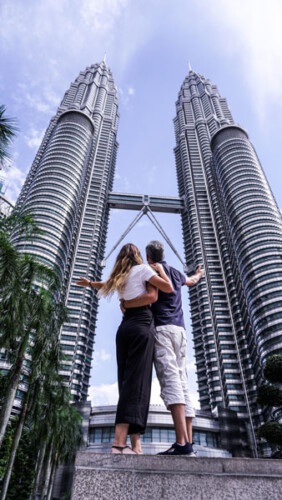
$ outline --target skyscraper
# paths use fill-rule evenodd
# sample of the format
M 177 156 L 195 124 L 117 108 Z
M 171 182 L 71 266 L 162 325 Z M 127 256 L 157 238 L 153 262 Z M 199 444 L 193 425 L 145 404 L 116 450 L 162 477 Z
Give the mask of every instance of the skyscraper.
M 245 131 L 235 124 L 225 99 L 220 96 L 216 86 L 202 76 L 190 70 L 182 85 L 176 105 L 177 115 L 174 121 L 177 144 L 175 150 L 179 194 L 185 198 L 186 210 L 182 215 L 183 233 L 187 264 L 197 265 L 203 262 L 206 272 L 206 279 L 201 281 L 198 286 L 190 289 L 190 301 L 199 393 L 201 408 L 207 410 L 220 406 L 235 410 L 240 417 L 248 420 L 252 431 L 263 421 L 262 411 L 256 403 L 256 386 L 261 382 L 263 365 L 269 355 L 282 352 L 282 229 L 281 216 L 254 149 Z
M 117 148 L 116 136 L 118 123 L 118 108 L 116 90 L 111 72 L 104 61 L 89 67 L 82 71 L 66 93 L 55 115 L 51 120 L 20 195 L 17 206 L 30 212 L 36 223 L 44 232 L 34 240 L 19 238 L 16 241 L 18 247 L 38 257 L 48 265 L 55 266 L 63 284 L 63 295 L 69 310 L 70 322 L 64 325 L 60 333 L 61 344 L 66 358 L 61 368 L 61 374 L 69 385 L 75 401 L 86 399 L 91 366 L 98 301 L 95 291 L 77 286 L 73 283 L 80 275 L 86 275 L 93 280 L 100 280 L 102 270 L 100 263 L 104 253 L 109 211 L 107 203 L 108 193 L 112 186 Z
M 270 354 L 282 352 L 282 227 L 281 216 L 255 152 L 245 131 L 235 124 L 225 99 L 220 96 L 216 87 L 199 74 L 190 71 L 181 88 L 177 103 L 177 115 L 174 121 L 177 144 L 175 150 L 179 194 L 185 201 L 175 199 L 181 210 L 186 262 L 195 267 L 203 262 L 207 277 L 189 291 L 200 401 L 202 410 L 214 410 L 219 407 L 233 410 L 250 425 L 251 435 L 266 416 L 256 403 L 256 389 L 262 378 L 263 363 Z M 110 70 L 104 61 L 88 68 L 72 83 L 48 128 L 16 205 L 30 212 L 44 233 L 31 240 L 20 237 L 15 241 L 19 248 L 39 257 L 43 262 L 56 267 L 63 284 L 63 295 L 70 312 L 70 322 L 62 327 L 60 339 L 66 358 L 61 368 L 61 374 L 70 385 L 74 400 L 86 400 L 92 358 L 98 302 L 95 290 L 77 287 L 73 282 L 82 274 L 94 280 L 100 280 L 110 206 L 116 206 L 118 200 L 125 209 L 127 195 L 116 193 L 109 196 L 112 187 L 117 147 L 118 108 L 116 90 Z M 149 198 L 136 195 L 142 208 Z M 158 198 L 158 207 L 165 203 L 165 199 Z

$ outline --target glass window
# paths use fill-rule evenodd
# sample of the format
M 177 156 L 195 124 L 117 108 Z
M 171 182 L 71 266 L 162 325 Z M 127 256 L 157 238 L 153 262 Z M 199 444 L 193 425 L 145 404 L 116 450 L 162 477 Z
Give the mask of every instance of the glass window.
M 148 427 L 143 435 L 141 435 L 141 442 L 152 442 L 152 429 L 149 427 Z
M 110 428 L 103 428 L 102 431 L 102 442 L 109 442 L 110 440 Z

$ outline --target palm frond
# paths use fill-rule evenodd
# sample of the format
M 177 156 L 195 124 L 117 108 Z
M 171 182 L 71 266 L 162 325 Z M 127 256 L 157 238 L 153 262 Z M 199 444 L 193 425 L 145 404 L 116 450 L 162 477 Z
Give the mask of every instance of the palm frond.
M 18 131 L 17 122 L 15 118 L 9 117 L 6 116 L 6 108 L 4 105 L 0 105 L 0 162 L 2 162 L 11 156 L 10 155 L 8 148 L 12 142 L 13 139 Z

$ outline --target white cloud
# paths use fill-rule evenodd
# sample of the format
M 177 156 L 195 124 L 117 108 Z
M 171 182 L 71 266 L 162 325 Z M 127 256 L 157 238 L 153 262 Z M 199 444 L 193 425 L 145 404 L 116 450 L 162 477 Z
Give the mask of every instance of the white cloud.
M 109 353 L 105 351 L 107 350 L 103 349 L 101 351 L 100 357 L 103 362 L 106 361 L 112 360 L 111 359 L 112 357 L 113 356 Z
M 20 170 L 14 162 L 10 162 L 8 168 L 1 172 L 1 177 L 3 177 L 5 181 L 5 185 L 6 189 L 5 195 L 9 201 L 15 203 L 17 199 L 21 189 L 26 177 L 26 173 Z
M 101 351 L 95 351 L 94 355 L 94 359 L 93 366 L 99 366 L 101 362 L 104 362 L 109 361 L 112 359 L 112 355 L 103 348 L 102 347 Z
M 86 25 L 91 27 L 98 31 L 110 32 L 113 28 L 116 18 L 120 17 L 126 7 L 128 3 L 128 0 L 83 0 L 81 4 L 81 16 L 84 21 Z
M 186 367 L 187 371 L 190 371 L 195 372 L 196 368 L 195 363 L 196 362 L 192 361 L 188 363 L 187 363 Z
M 158 377 L 154 377 L 152 381 L 151 394 L 150 404 L 160 405 L 164 405 L 163 401 L 160 396 L 161 391 L 159 382 L 157 378 Z
M 126 109 L 133 95 L 135 95 L 135 91 L 133 87 L 127 87 L 126 89 L 120 88 L 122 87 L 117 87 L 117 89 L 119 96 L 119 101 Z
M 216 3 L 207 1 L 202 4 L 202 8 L 208 13 L 209 22 L 217 25 L 217 32 L 221 32 L 222 40 L 221 49 L 234 59 L 234 65 L 241 61 L 243 66 L 242 79 L 246 81 L 258 116 L 263 123 L 268 117 L 268 106 L 277 104 L 281 106 L 282 92 L 282 67 L 281 63 L 282 43 L 281 30 L 282 4 L 280 0 L 273 0 L 268 4 L 262 0 L 217 0 Z
M 116 405 L 118 401 L 118 385 L 116 381 L 115 383 L 111 384 L 102 384 L 98 386 L 92 385 L 89 389 L 88 398 L 91 402 L 93 406 L 112 405 Z M 160 386 L 157 377 L 154 377 L 152 383 L 150 404 L 155 405 L 160 405 L 164 406 L 163 402 L 160 396 Z M 190 393 L 194 408 L 199 408 L 198 393 Z
M 42 81 L 34 82 L 31 87 L 26 83 L 18 83 L 18 91 L 12 95 L 14 101 L 20 105 L 28 106 L 40 112 L 48 114 L 49 116 L 55 113 L 57 108 L 60 103 L 60 99 L 59 95 L 55 93 L 50 86 L 45 84 Z
M 88 396 L 92 404 L 96 406 L 101 405 L 113 405 L 117 404 L 118 398 L 118 386 L 116 382 L 112 384 L 102 384 L 98 386 L 93 385 L 89 389 L 89 394 Z M 159 383 L 156 377 L 155 377 L 152 382 L 151 399 L 149 404 L 154 404 L 163 405 L 163 401 L 160 397 L 160 388 Z
M 133 191 L 132 190 L 132 184 L 127 175 L 120 176 L 122 175 L 119 174 L 117 175 L 115 175 L 114 184 L 114 191 L 128 193 L 135 192 Z
M 33 128 L 31 128 L 27 135 L 24 136 L 26 142 L 31 149 L 38 149 L 42 141 L 44 134 L 44 130 L 40 131 L 37 130 Z
M 150 404 L 160 405 L 164 405 L 163 401 L 160 396 L 161 391 L 159 382 L 157 378 L 158 377 L 154 377 L 152 384 L 151 395 Z M 193 405 L 194 408 L 199 409 L 200 405 L 198 399 L 198 393 L 196 392 L 190 392 L 190 395 Z M 195 367 L 193 364 L 193 369 L 195 369 Z M 188 367 L 190 364 L 186 366 Z
M 190 392 L 190 396 L 193 406 L 193 408 L 198 409 L 200 409 L 199 396 L 197 392 Z
M 136 224 L 136 227 L 141 228 L 149 226 L 151 224 L 148 219 L 143 216 L 141 220 Z
M 111 384 L 102 384 L 98 386 L 90 386 L 88 393 L 88 398 L 90 399 L 92 406 L 112 405 L 116 405 L 118 400 L 118 385 L 116 381 L 115 383 Z

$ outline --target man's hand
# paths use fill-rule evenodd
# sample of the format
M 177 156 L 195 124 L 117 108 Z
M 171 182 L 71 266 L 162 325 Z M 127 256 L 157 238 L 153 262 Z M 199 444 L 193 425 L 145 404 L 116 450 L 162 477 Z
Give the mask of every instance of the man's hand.
M 202 278 L 205 274 L 205 271 L 203 266 L 201 265 L 199 266 L 198 267 L 196 271 L 196 274 L 199 274 Z
M 85 287 L 89 287 L 90 285 L 90 280 L 88 280 L 88 279 L 84 277 L 80 277 L 80 279 L 74 283 L 78 284 L 77 285 Z
M 190 277 L 186 277 L 186 283 L 184 283 L 188 286 L 193 286 L 197 284 L 204 275 L 205 272 L 203 266 L 201 265 L 199 266 L 198 267 L 196 272 L 194 275 Z

